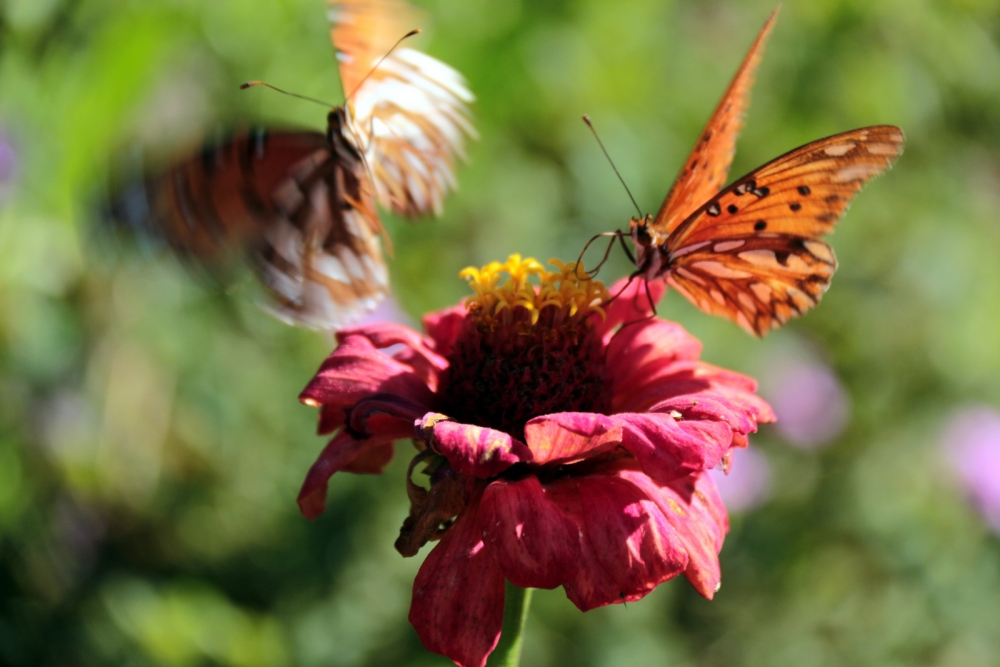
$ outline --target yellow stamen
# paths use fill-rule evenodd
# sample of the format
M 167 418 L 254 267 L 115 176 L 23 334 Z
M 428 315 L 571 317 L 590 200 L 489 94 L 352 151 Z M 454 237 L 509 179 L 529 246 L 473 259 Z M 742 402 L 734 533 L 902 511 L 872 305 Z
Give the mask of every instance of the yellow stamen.
M 571 318 L 584 317 L 597 311 L 603 319 L 605 315 L 602 305 L 610 296 L 601 281 L 578 277 L 585 274 L 582 265 L 578 274 L 576 263 L 565 263 L 557 259 L 550 259 L 549 264 L 557 268 L 553 271 L 546 270 L 535 258 L 524 258 L 515 253 L 504 263 L 492 262 L 481 268 L 469 267 L 460 272 L 460 276 L 467 279 L 474 294 L 466 300 L 467 307 L 485 322 L 493 322 L 506 311 L 505 317 L 513 317 L 512 312 L 519 307 L 528 311 L 532 325 L 536 324 L 543 309 L 551 306 L 565 311 L 565 316 Z

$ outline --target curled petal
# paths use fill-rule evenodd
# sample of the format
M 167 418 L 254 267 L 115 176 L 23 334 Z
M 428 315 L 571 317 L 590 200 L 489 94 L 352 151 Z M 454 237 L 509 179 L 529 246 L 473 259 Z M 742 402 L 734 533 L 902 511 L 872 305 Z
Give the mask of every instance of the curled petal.
M 621 474 L 654 500 L 673 527 L 689 559 L 685 575 L 698 592 L 708 599 L 713 597 L 719 586 L 721 578 L 718 556 L 729 528 L 728 516 L 716 486 L 710 475 L 706 473 L 691 476 L 661 485 L 639 471 L 626 471 Z
M 484 667 L 487 658 L 499 639 L 502 624 L 504 597 L 504 578 L 496 562 L 485 547 L 478 515 L 480 491 L 472 495 L 466 508 L 421 565 L 414 583 L 409 619 L 427 650 L 447 656 L 462 667 Z
M 621 442 L 622 435 L 621 428 L 612 417 L 594 413 L 556 413 L 532 419 L 525 425 L 525 440 L 532 454 L 531 462 L 539 465 L 559 461 L 569 461 L 598 453 L 612 448 Z
M 706 420 L 678 420 L 669 413 L 626 413 L 614 417 L 623 427 L 622 446 L 635 456 L 643 471 L 648 475 L 664 482 L 715 467 L 732 446 L 733 434 L 731 427 L 725 422 Z
M 427 413 L 416 425 L 418 432 L 426 439 L 430 433 L 428 444 L 433 450 L 447 458 L 452 468 L 459 472 L 485 479 L 499 474 L 515 463 L 531 460 L 531 452 L 524 444 L 506 433 L 493 429 L 450 421 L 434 413 Z
M 683 572 L 687 564 L 687 557 L 673 528 L 657 505 L 641 490 L 629 481 L 615 476 L 612 466 L 607 474 L 596 474 L 575 478 L 564 478 L 546 485 L 547 497 L 575 520 L 580 531 L 581 555 L 575 575 L 565 585 L 567 597 L 583 611 L 609 604 L 639 600 L 661 583 Z
M 298 497 L 298 504 L 303 515 L 312 520 L 319 516 L 325 508 L 329 478 L 337 471 L 346 469 L 351 463 L 358 459 L 359 468 L 370 462 L 368 451 L 380 449 L 384 455 L 384 447 L 392 443 L 383 439 L 372 438 L 358 441 L 346 432 L 341 432 L 328 443 L 306 475 Z
M 681 415 L 678 425 L 687 429 L 690 425 L 705 422 L 716 422 L 726 424 L 732 432 L 743 435 L 757 431 L 757 410 L 755 404 L 725 398 L 720 392 L 705 392 L 698 394 L 688 394 L 661 401 L 650 408 L 650 413 L 672 413 Z M 714 463 L 707 466 L 714 467 Z
M 411 367 L 379 351 L 366 336 L 356 333 L 343 335 L 343 342 L 324 362 L 320 369 L 300 395 L 300 401 L 309 405 L 324 407 L 321 418 L 321 426 L 327 433 L 343 424 L 346 417 L 345 410 L 367 396 L 377 393 L 393 393 L 427 406 L 431 406 L 434 396 L 426 380 Z
M 384 469 L 391 461 L 394 455 L 395 444 L 390 443 L 368 447 L 362 450 L 344 466 L 339 471 L 357 474 L 381 474 Z
M 577 524 L 546 498 L 545 492 L 537 477 L 530 476 L 517 481 L 496 480 L 487 487 L 483 495 L 480 511 L 484 540 L 498 562 L 505 577 L 516 586 L 524 588 L 554 588 L 564 583 L 574 575 L 580 557 L 580 539 Z
M 358 438 L 372 436 L 393 440 L 413 437 L 413 423 L 426 412 L 426 404 L 395 394 L 373 394 L 357 402 L 347 413 L 346 426 Z
M 425 407 L 416 402 L 394 394 L 376 394 L 358 402 L 352 409 L 346 411 L 348 427 L 330 441 L 308 472 L 299 495 L 298 503 L 302 512 L 307 518 L 314 519 L 324 510 L 328 481 L 335 472 L 346 471 L 357 473 L 380 473 L 393 456 L 393 441 L 412 436 L 413 422 L 422 414 Z
M 441 372 L 449 366 L 446 359 L 431 349 L 432 341 L 425 340 L 419 333 L 408 327 L 390 322 L 378 322 L 337 334 L 339 340 L 349 336 L 361 335 L 368 339 L 375 348 L 382 350 L 395 348 L 389 356 L 411 367 L 434 389 L 437 385 L 437 379 Z

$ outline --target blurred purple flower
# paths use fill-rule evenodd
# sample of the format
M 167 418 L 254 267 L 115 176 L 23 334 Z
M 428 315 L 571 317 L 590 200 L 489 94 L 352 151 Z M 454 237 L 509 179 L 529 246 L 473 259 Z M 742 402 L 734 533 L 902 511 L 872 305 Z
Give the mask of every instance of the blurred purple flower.
M 9 188 L 15 177 L 18 165 L 18 157 L 17 152 L 4 131 L 0 128 L 0 201 L 4 198 Z
M 946 458 L 958 476 L 971 502 L 981 514 L 993 531 L 1000 533 L 1000 412 L 986 406 L 972 406 L 956 410 L 946 422 L 942 438 Z
M 772 370 L 763 376 L 761 393 L 772 405 L 777 416 L 776 428 L 783 438 L 791 444 L 807 449 L 819 448 L 835 439 L 847 424 L 849 415 L 849 398 L 833 370 L 817 358 L 802 355 L 777 362 L 771 366 Z
M 753 446 L 749 446 L 745 449 L 733 450 L 733 459 L 728 475 L 718 468 L 711 470 L 710 474 L 714 480 L 727 510 L 731 512 L 745 512 L 756 508 L 763 504 L 771 495 L 771 467 L 765 455 Z

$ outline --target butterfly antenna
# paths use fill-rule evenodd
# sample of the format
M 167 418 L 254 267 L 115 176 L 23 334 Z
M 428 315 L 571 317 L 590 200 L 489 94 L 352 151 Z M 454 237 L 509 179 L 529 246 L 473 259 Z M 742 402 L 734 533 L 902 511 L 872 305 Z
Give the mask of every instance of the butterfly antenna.
M 606 157 L 623 186 L 636 209 L 640 218 L 644 215 L 642 212 L 620 173 L 614 163 L 599 136 L 588 115 L 585 114 L 581 117 L 590 129 L 598 143 L 602 151 Z
M 257 86 L 263 86 L 284 94 L 319 104 L 327 108 L 333 107 L 334 105 L 328 103 L 317 99 L 283 90 L 266 82 L 257 80 L 251 80 L 240 85 L 240 89 L 243 90 Z
M 421 29 L 414 29 L 401 37 L 379 60 L 372 68 L 362 79 L 354 89 L 346 96 L 345 100 L 352 98 L 368 79 L 378 68 L 387 57 L 406 39 L 420 33 Z

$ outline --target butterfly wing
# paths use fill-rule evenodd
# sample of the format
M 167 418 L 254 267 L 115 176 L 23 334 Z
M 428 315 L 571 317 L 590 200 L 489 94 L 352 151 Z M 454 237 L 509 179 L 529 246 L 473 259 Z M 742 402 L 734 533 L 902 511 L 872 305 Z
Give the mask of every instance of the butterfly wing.
M 337 50 L 350 120 L 350 138 L 363 155 L 373 178 L 379 203 L 406 217 L 415 217 L 431 212 L 440 213 L 444 196 L 455 188 L 454 169 L 456 159 L 465 157 L 464 145 L 467 138 L 475 136 L 467 106 L 473 99 L 462 76 L 446 64 L 411 48 L 398 47 L 386 57 L 393 45 L 415 26 L 408 20 L 412 13 L 406 4 L 389 0 L 332 0 L 329 4 L 334 46 Z
M 111 207 L 109 218 L 123 230 L 164 241 L 180 256 L 212 268 L 233 254 L 250 260 L 273 296 L 275 314 L 292 323 L 321 328 L 341 328 L 373 306 L 387 290 L 387 278 L 378 239 L 379 228 L 370 196 L 365 194 L 356 175 L 364 171 L 356 156 L 335 154 L 323 134 L 304 132 L 271 132 L 257 128 L 205 146 L 200 152 L 125 187 Z
M 256 257 L 261 278 L 274 297 L 270 311 L 288 323 L 324 329 L 338 329 L 350 324 L 375 307 L 388 292 L 388 274 L 383 258 L 379 237 L 381 229 L 371 195 L 362 180 L 364 173 L 358 160 L 323 149 L 293 167 L 273 195 L 281 213 L 267 229 L 265 241 Z
M 188 157 L 163 169 L 146 169 L 144 165 L 137 165 L 139 173 L 152 172 L 154 176 L 136 179 L 119 190 L 109 217 L 122 228 L 145 237 L 163 240 L 180 256 L 201 260 L 215 260 L 234 247 L 240 249 L 256 244 L 279 210 L 271 195 L 279 183 L 286 179 L 289 168 L 327 145 L 324 135 L 311 132 L 270 132 L 264 128 L 255 128 L 214 141 L 206 142 L 200 150 L 190 151 Z
M 717 193 L 725 184 L 735 151 L 736 140 L 741 129 L 755 73 L 763 54 L 763 50 L 779 11 L 775 9 L 766 21 L 700 136 L 659 211 L 654 218 L 653 227 L 665 233 L 671 232 L 703 202 Z
M 727 317 L 758 336 L 817 305 L 837 265 L 832 249 L 818 238 L 832 231 L 854 197 L 868 181 L 891 167 L 903 150 L 904 134 L 895 126 L 871 126 L 824 138 L 789 152 L 734 182 L 684 220 L 667 239 L 667 280 L 702 310 Z

